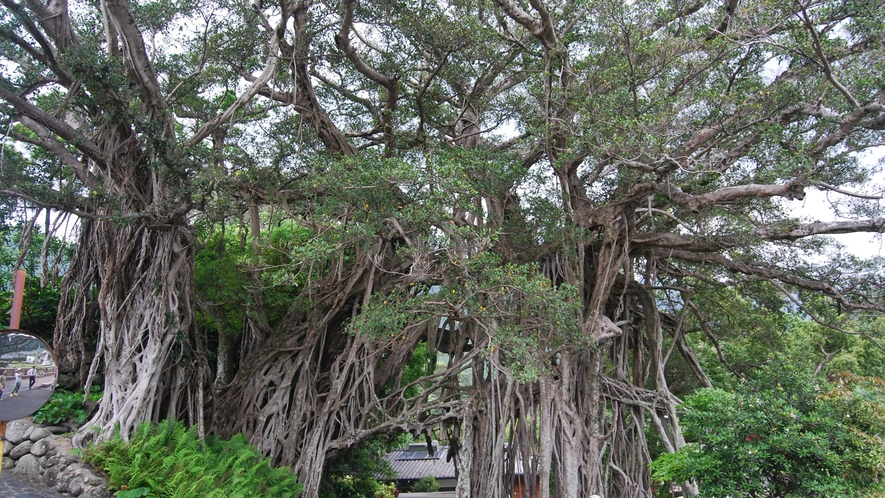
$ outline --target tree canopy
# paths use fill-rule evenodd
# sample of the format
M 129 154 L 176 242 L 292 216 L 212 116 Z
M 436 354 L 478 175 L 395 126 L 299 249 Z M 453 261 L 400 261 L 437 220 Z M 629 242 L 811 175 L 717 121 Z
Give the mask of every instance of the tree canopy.
M 686 445 L 678 410 L 683 393 L 744 377 L 781 343 L 795 316 L 846 337 L 859 337 L 882 349 L 882 261 L 852 258 L 824 235 L 881 231 L 885 228 L 872 166 L 860 158 L 881 150 L 885 133 L 885 8 L 880 0 L 710 1 L 521 0 L 232 2 L 225 0 L 0 1 L 0 112 L 5 125 L 0 196 L 79 217 L 78 240 L 62 285 L 54 342 L 62 368 L 88 385 L 103 371 L 106 395 L 78 438 L 109 437 L 117 426 L 125 439 L 141 421 L 176 417 L 223 437 L 242 432 L 275 462 L 293 467 L 309 496 L 317 495 L 327 461 L 363 440 L 403 432 L 448 440 L 457 467 L 459 496 L 504 496 L 514 493 L 514 474 L 523 473 L 530 492 L 546 496 L 648 496 L 653 452 L 679 453 Z M 831 194 L 838 221 L 802 219 L 792 211 L 811 189 Z M 428 367 L 416 378 L 404 374 L 420 342 Z M 821 370 L 841 346 L 834 338 L 821 346 Z

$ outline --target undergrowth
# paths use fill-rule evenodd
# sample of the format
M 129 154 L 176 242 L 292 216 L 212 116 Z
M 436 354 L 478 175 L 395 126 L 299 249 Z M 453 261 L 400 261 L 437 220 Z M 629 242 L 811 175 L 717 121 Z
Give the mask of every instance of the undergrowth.
M 66 422 L 73 422 L 80 424 L 84 422 L 88 416 L 83 401 L 85 394 L 81 393 L 64 391 L 59 389 L 53 392 L 48 402 L 39 409 L 33 416 L 33 421 L 39 424 L 56 425 Z M 88 397 L 89 400 L 94 402 L 101 398 L 102 392 L 94 386 Z
M 166 498 L 217 497 L 232 498 L 275 497 L 295 497 L 300 495 L 303 487 L 287 467 L 272 468 L 254 446 L 248 444 L 244 436 L 238 435 L 230 440 L 209 436 L 204 442 L 200 440 L 195 426 L 187 430 L 182 422 L 166 421 L 157 424 L 142 423 L 127 443 L 118 435 L 108 441 L 93 445 L 86 450 L 85 459 L 107 473 L 110 484 L 120 498 L 147 497 Z

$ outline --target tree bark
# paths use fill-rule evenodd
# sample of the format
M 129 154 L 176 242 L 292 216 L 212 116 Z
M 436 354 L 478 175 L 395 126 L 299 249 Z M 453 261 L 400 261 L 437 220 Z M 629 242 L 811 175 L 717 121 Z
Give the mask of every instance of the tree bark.
M 191 305 L 193 290 L 193 234 L 186 227 L 153 227 L 143 223 L 121 226 L 111 222 L 94 223 L 90 244 L 94 244 L 103 264 L 98 269 L 101 285 L 97 298 L 100 314 L 99 342 L 86 384 L 87 389 L 92 379 L 102 368 L 107 373 L 104 394 L 96 415 L 78 431 L 75 441 L 79 446 L 96 435 L 92 428 L 99 429 L 99 438 L 111 437 L 117 427 L 125 439 L 142 421 L 174 418 L 193 423 L 202 423 L 203 407 L 196 394 L 205 388 L 205 365 L 201 357 L 203 346 L 196 336 Z

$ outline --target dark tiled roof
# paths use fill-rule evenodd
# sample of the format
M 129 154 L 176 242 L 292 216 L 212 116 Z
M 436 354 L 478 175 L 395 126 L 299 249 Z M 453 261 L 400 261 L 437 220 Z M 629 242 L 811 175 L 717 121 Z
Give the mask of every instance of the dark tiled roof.
M 449 446 L 438 446 L 435 441 L 433 445 L 434 451 L 431 456 L 425 443 L 411 443 L 408 448 L 395 450 L 387 454 L 384 459 L 388 461 L 397 475 L 397 480 L 417 480 L 432 474 L 437 479 L 456 478 L 453 460 L 447 461 Z M 515 476 L 523 476 L 524 472 L 521 458 L 517 455 L 513 471 Z
M 431 457 L 426 444 L 411 444 L 409 448 L 396 450 L 387 454 L 384 458 L 390 463 L 397 474 L 397 479 L 408 480 L 415 480 L 420 479 L 428 475 L 433 475 L 436 479 L 455 478 L 454 462 L 447 460 L 449 446 L 438 447 L 434 445 L 435 451 Z

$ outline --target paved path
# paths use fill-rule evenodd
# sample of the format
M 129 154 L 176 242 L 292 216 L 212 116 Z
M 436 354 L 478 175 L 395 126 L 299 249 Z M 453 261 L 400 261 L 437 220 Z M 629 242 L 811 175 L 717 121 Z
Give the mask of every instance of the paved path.
M 12 382 L 7 381 L 5 390 L 0 398 L 0 420 L 10 421 L 23 418 L 35 412 L 47 402 L 53 391 L 49 389 L 35 387 L 31 390 L 27 389 L 27 380 L 25 380 L 18 393 L 18 397 L 10 395 L 14 385 Z
M 41 484 L 30 481 L 16 474 L 10 469 L 4 469 L 0 475 L 0 498 L 70 498 L 70 496 L 61 494 Z

